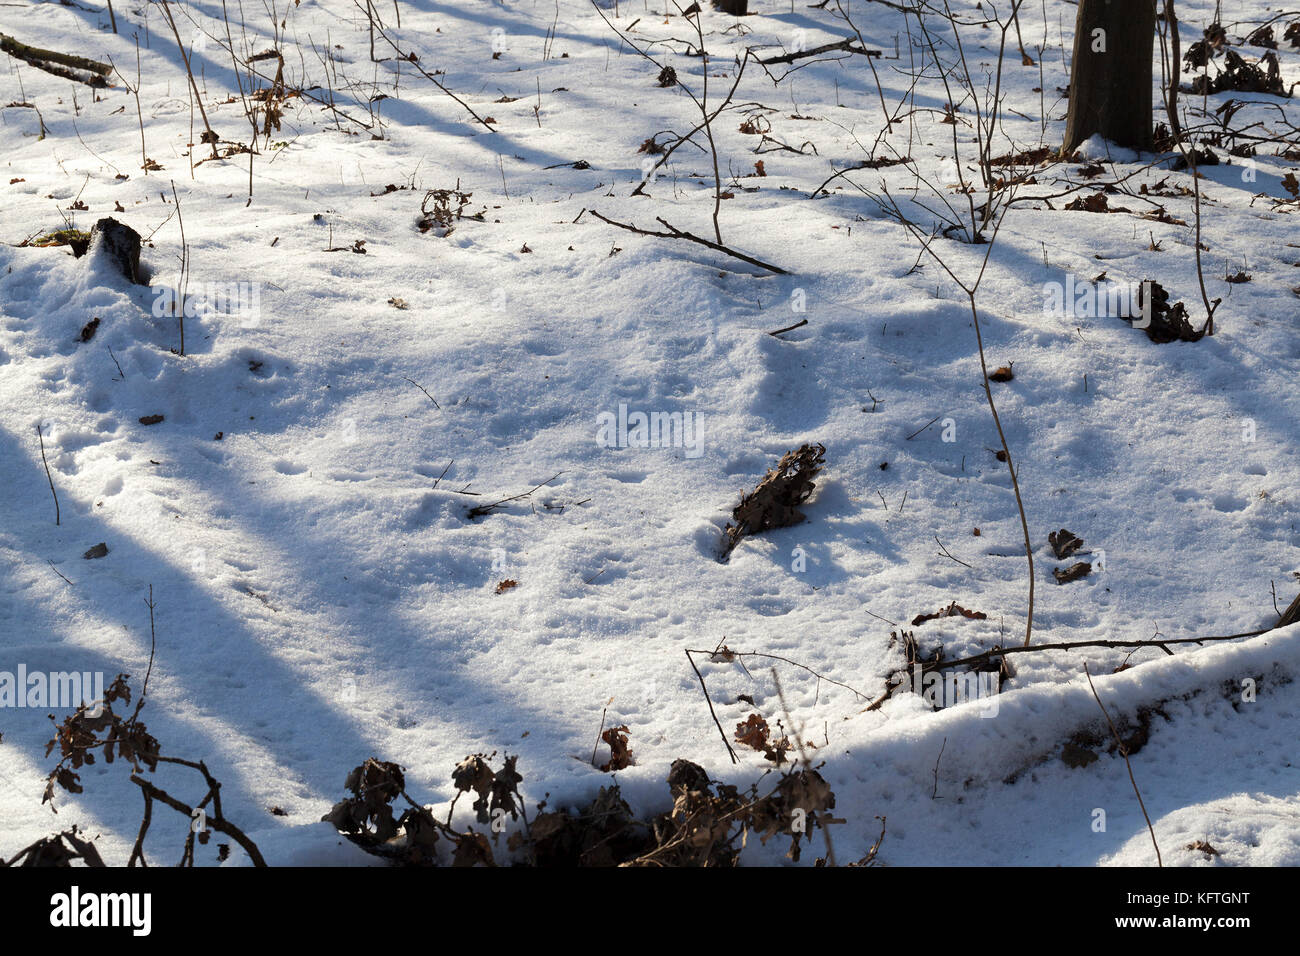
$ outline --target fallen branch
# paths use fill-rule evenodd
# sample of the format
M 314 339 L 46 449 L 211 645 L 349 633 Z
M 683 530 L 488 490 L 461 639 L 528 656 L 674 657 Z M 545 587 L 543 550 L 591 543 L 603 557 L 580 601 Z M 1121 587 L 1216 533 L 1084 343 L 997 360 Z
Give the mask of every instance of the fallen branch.
M 255 867 L 267 867 L 266 862 L 256 845 L 236 826 L 217 815 L 206 817 L 206 825 L 232 838 L 247 852 Z M 138 786 L 147 798 L 156 799 L 192 820 L 195 810 L 151 783 L 138 774 L 132 773 L 129 779 Z M 143 827 L 137 842 L 145 835 Z
M 0 51 L 22 60 L 45 72 L 95 87 L 107 87 L 106 77 L 112 72 L 112 66 L 88 58 L 31 46 L 0 32 Z M 79 70 L 92 75 L 88 77 L 75 72 Z
M 560 472 L 543 482 L 520 494 L 502 499 L 491 504 L 476 506 L 469 511 L 468 515 L 471 519 L 489 514 L 504 504 L 530 496 L 534 492 L 561 476 L 564 472 Z
M 723 740 L 733 764 L 739 763 L 738 758 L 716 714 L 702 674 L 692 658 L 692 650 L 687 649 L 685 653 L 699 681 L 711 715 Z M 703 651 L 699 653 L 711 653 Z
M 609 219 L 593 209 L 591 212 L 593 216 L 608 224 L 637 234 L 661 238 L 669 238 L 682 239 L 702 245 L 776 274 L 789 274 L 787 270 L 733 250 L 719 243 L 696 236 L 672 226 L 659 216 L 656 220 L 667 228 L 670 232 L 658 232 L 644 229 Z
M 1229 635 L 1156 640 L 1101 640 L 995 648 L 970 657 L 925 664 L 928 669 L 945 669 L 987 663 L 1007 655 L 1052 650 L 1073 650 L 1085 647 L 1118 648 L 1131 647 L 1156 647 L 1172 655 L 1167 645 L 1196 644 L 1256 637 L 1273 631 L 1275 626 L 1259 630 Z
M 808 320 L 805 318 L 795 324 L 773 331 L 766 333 L 773 337 L 778 336 L 782 334 L 799 328 L 808 324 Z
M 1291 625 L 1300 621 L 1300 595 L 1297 596 L 1283 613 L 1282 612 L 1275 627 L 1279 628 Z
M 798 51 L 759 60 L 762 65 L 769 65 L 791 63 L 799 59 L 815 56 L 826 52 L 841 51 L 873 57 L 881 57 L 884 53 L 880 50 L 870 49 L 854 45 L 851 37 L 840 41 L 830 43 L 808 50 Z

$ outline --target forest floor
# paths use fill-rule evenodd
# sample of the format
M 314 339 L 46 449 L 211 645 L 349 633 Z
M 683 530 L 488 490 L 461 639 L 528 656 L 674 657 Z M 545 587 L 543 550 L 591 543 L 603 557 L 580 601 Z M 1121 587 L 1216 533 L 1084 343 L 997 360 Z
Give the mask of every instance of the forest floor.
M 1133 744 L 1129 759 L 1165 865 L 1300 865 L 1300 628 L 1205 644 L 1096 647 L 1270 629 L 1299 588 L 1300 248 L 1296 107 L 1283 95 L 1235 90 L 1180 98 L 1184 127 L 1218 159 L 1195 182 L 1175 151 L 1138 155 L 1095 141 L 1059 162 L 1074 23 L 1025 7 L 999 70 L 1001 28 L 972 3 L 956 4 L 960 27 L 870 3 L 816 7 L 752 0 L 750 15 L 664 13 L 664 3 L 405 2 L 377 11 L 402 60 L 352 0 L 309 0 L 279 9 L 196 0 L 170 4 L 216 144 L 209 144 L 176 40 L 156 3 L 119 3 L 114 13 L 80 2 L 0 5 L 0 33 L 116 66 L 101 90 L 0 57 L 0 466 L 0 858 L 75 822 L 110 863 L 125 863 L 140 823 L 141 795 L 119 762 L 80 767 L 81 792 L 41 799 L 58 758 L 45 744 L 77 702 L 36 700 L 18 673 L 129 674 L 137 695 L 150 661 L 150 587 L 157 639 L 142 718 L 168 754 L 207 762 L 225 809 L 273 863 L 374 863 L 323 822 L 352 768 L 371 756 L 404 766 L 408 792 L 446 816 L 455 765 L 470 753 L 517 755 L 528 810 L 584 805 L 613 782 L 639 817 L 668 810 L 667 768 L 681 757 L 742 788 L 778 767 L 734 732 L 753 715 L 800 741 L 835 795 L 833 850 L 840 863 L 865 856 L 887 822 L 881 864 L 1153 864 L 1152 834 L 1089 683 Z M 947 269 L 976 293 L 985 360 L 1013 377 L 990 383 L 1023 498 L 1035 579 L 1031 644 L 1095 644 L 1015 654 L 1000 692 L 940 708 L 899 682 L 912 634 L 923 657 L 949 660 L 1025 643 L 1030 579 L 1020 515 L 986 396 L 970 302 Z M 826 447 L 803 523 L 748 537 L 719 561 L 730 513 L 782 455 L 809 442 Z M 1212 337 L 1159 344 L 1114 312 L 1115 293 L 1153 279 L 1200 329 L 1207 318 L 1195 257 L 1198 197 L 1205 298 L 1218 301 Z M 38 237 L 113 216 L 145 236 L 142 286 Z M 1268 50 L 1243 39 L 1270 16 L 1259 3 L 1223 3 L 1230 50 L 1254 65 Z M 179 860 L 185 820 L 159 808 L 144 848 L 150 859 Z M 283 52 L 284 86 L 250 103 L 250 75 L 243 63 L 270 47 Z M 1180 2 L 1182 51 L 1203 37 L 1215 4 Z M 204 789 L 188 768 L 163 765 L 150 777 L 192 803 Z M 599 218 L 665 232 L 657 218 L 759 263 L 695 242 L 630 233 Z M 601 731 L 624 726 L 631 764 L 610 774 Z M 1300 81 L 1300 52 L 1273 23 L 1283 84 Z M 789 843 L 749 841 L 742 863 L 780 863 Z M 639 413 L 678 425 L 655 446 L 639 447 Z M 838 52 L 760 64 L 848 38 L 883 55 Z M 728 97 L 723 112 L 655 170 L 661 152 Z M 1083 543 L 1059 560 L 1047 536 L 1066 528 Z M 183 326 L 170 309 L 182 284 L 194 304 Z M 278 122 L 254 138 L 245 106 Z M 1062 585 L 1053 574 L 1080 561 L 1090 573 Z

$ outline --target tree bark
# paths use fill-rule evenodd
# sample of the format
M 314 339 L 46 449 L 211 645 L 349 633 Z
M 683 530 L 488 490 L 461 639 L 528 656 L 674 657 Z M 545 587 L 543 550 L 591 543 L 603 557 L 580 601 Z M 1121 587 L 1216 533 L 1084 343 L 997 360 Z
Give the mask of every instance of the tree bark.
M 85 57 L 30 46 L 9 35 L 0 33 L 0 51 L 27 62 L 31 65 L 50 73 L 94 86 L 106 86 L 105 78 L 111 71 L 111 66 Z M 91 74 L 90 78 L 74 74 L 72 70 L 79 70 Z
M 1063 151 L 1071 154 L 1083 141 L 1097 134 L 1119 146 L 1140 150 L 1153 149 L 1153 124 L 1152 97 L 1155 0 L 1080 0 L 1077 14 L 1069 108 Z

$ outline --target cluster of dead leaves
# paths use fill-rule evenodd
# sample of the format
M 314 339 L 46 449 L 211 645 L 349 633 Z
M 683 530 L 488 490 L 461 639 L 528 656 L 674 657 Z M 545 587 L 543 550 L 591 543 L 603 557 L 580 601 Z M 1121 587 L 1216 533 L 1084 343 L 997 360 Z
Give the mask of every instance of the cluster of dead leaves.
M 724 562 L 743 538 L 749 535 L 798 524 L 806 518 L 798 507 L 808 500 L 816 486 L 813 479 L 824 467 L 825 446 L 818 444 L 804 444 L 798 449 L 787 453 L 770 469 L 752 492 L 744 496 L 733 511 L 734 523 L 729 523 L 725 529 L 724 549 L 719 559 Z
M 417 227 L 423 234 L 432 231 L 441 238 L 450 235 L 456 221 L 467 218 L 478 221 L 484 221 L 484 211 L 466 216 L 464 210 L 472 197 L 472 193 L 462 191 L 458 180 L 455 188 L 428 190 L 421 203 L 421 217 L 417 222 Z
M 787 762 L 787 756 L 793 748 L 788 735 L 782 734 L 773 740 L 768 721 L 757 713 L 751 713 L 745 721 L 736 723 L 735 740 L 739 743 L 762 753 L 765 758 L 778 765 Z
M 1255 63 L 1249 63 L 1229 46 L 1224 29 L 1216 23 L 1205 29 L 1203 39 L 1193 44 L 1183 56 L 1188 69 L 1208 70 L 1209 63 L 1221 53 L 1224 61 L 1217 75 L 1210 77 L 1208 72 L 1197 75 L 1186 91 L 1196 95 L 1215 94 L 1230 90 L 1287 96 L 1280 74 L 1280 67 L 1276 53 L 1271 48 Z M 1276 47 L 1271 28 L 1266 32 L 1258 29 L 1248 40 L 1256 45 Z M 1294 43 L 1300 42 L 1300 29 L 1293 23 L 1283 35 Z
M 396 838 L 403 824 L 393 814 L 392 801 L 406 790 L 402 768 L 396 764 L 371 758 L 349 772 L 344 786 L 353 795 L 338 802 L 322 819 L 343 833 L 379 844 Z
M 1100 191 L 1091 195 L 1085 196 L 1081 195 L 1064 206 L 1067 211 L 1082 211 L 1096 213 L 1127 213 L 1133 211 L 1123 207 L 1110 207 L 1106 193 Z
M 616 785 L 602 788 L 589 806 L 575 812 L 562 810 L 542 812 L 530 825 L 527 834 L 515 833 L 507 843 L 513 851 L 526 850 L 532 864 L 539 867 L 609 867 L 636 858 L 653 849 L 653 834 L 644 823 L 635 819 L 630 808 L 622 798 L 620 788 Z
M 1067 529 L 1063 528 L 1058 531 L 1049 533 L 1048 540 L 1057 559 L 1063 560 L 1075 554 L 1083 545 L 1084 541 Z M 1086 577 L 1091 571 L 1092 565 L 1087 562 L 1078 562 L 1065 569 L 1057 568 L 1053 569 L 1053 575 L 1059 585 Z
M 1143 331 L 1152 342 L 1163 344 L 1177 341 L 1198 342 L 1206 333 L 1206 327 L 1196 331 L 1191 325 L 1185 305 L 1181 302 L 1169 304 L 1169 294 L 1158 282 L 1147 280 L 1140 283 L 1138 297 L 1138 311 L 1145 318 L 1146 298 L 1149 289 L 1151 300 L 1150 309 L 1151 321 Z
M 476 793 L 476 799 L 472 806 L 478 823 L 489 823 L 494 813 L 499 810 L 509 815 L 512 820 L 517 819 L 522 805 L 522 799 L 517 788 L 524 778 L 517 772 L 517 756 L 506 755 L 503 759 L 503 768 L 493 772 L 485 754 L 475 754 L 465 758 L 453 771 L 452 780 L 459 793 Z
M 1010 166 L 1036 166 L 1054 159 L 1057 151 L 1051 147 L 1044 146 L 1037 149 L 1025 151 L 1018 153 L 1009 153 L 989 160 L 989 165 L 1001 167 Z
M 131 765 L 134 772 L 139 772 L 142 764 L 152 771 L 157 767 L 159 746 L 158 741 L 148 733 L 146 725 L 138 719 L 138 709 L 125 719 L 114 712 L 112 705 L 120 700 L 125 706 L 131 702 L 131 690 L 127 680 L 129 675 L 119 674 L 105 692 L 97 714 L 93 716 L 84 703 L 60 724 L 55 724 L 55 736 L 47 743 L 45 756 L 49 757 L 57 746 L 61 759 L 48 776 L 42 803 L 53 801 L 56 785 L 71 793 L 83 793 L 79 775 L 75 771 L 86 765 L 94 765 L 96 750 L 101 753 L 106 763 L 112 763 L 119 757 Z
M 515 757 L 506 757 L 502 769 L 494 771 L 485 756 L 477 753 L 460 762 L 451 776 L 459 793 L 475 793 L 475 820 L 486 824 L 506 814 L 523 816 L 525 825 L 505 841 L 519 862 L 544 867 L 611 866 L 735 866 L 749 834 L 755 832 L 763 843 L 778 835 L 792 838 L 788 856 L 798 862 L 802 843 L 817 827 L 846 822 L 830 816 L 836 802 L 832 790 L 816 770 L 805 768 L 784 773 L 770 792 L 759 797 L 757 783 L 744 792 L 733 786 L 714 783 L 700 766 L 685 760 L 675 760 L 667 777 L 673 808 L 647 822 L 636 819 L 617 785 L 601 788 L 589 807 L 547 811 L 545 801 L 537 805 L 538 815 L 529 822 L 525 815 Z M 397 865 L 433 866 L 439 861 L 432 850 L 440 837 L 452 841 L 452 866 L 495 865 L 491 842 L 484 833 L 470 829 L 458 833 L 451 827 L 451 813 L 441 822 L 407 795 L 401 766 L 371 758 L 350 773 L 345 786 L 352 793 L 323 818 L 364 849 Z M 400 796 L 411 806 L 395 818 L 391 804 Z
M 801 769 L 784 774 L 770 793 L 759 798 L 754 787 L 742 794 L 736 787 L 710 781 L 706 772 L 694 763 L 680 759 L 673 762 L 667 779 L 674 802 L 672 810 L 652 821 L 654 848 L 623 865 L 670 866 L 734 866 L 750 832 L 756 833 L 763 844 L 777 835 L 790 835 L 791 845 L 787 855 L 797 863 L 801 852 L 801 840 L 809 839 L 814 828 L 845 822 L 829 815 L 836 802 L 830 787 L 815 769 Z
M 1114 187 L 1106 187 L 1101 191 L 1087 196 L 1081 195 L 1065 205 L 1064 209 L 1068 211 L 1081 211 L 1093 213 L 1112 214 L 1124 213 L 1133 214 L 1133 210 L 1127 207 L 1110 205 L 1106 192 L 1114 191 Z M 1170 215 L 1165 209 L 1159 207 L 1140 215 L 1141 219 L 1182 226 L 1187 226 L 1186 222 Z M 1146 192 L 1145 187 L 1141 192 Z
M 340 801 L 322 818 L 364 850 L 402 865 L 429 866 L 437 864 L 436 847 L 440 838 L 450 841 L 452 866 L 495 865 L 491 845 L 483 833 L 470 829 L 459 833 L 447 822 L 437 820 L 429 809 L 416 803 L 406 792 L 403 769 L 397 764 L 370 758 L 350 772 L 344 785 L 353 795 Z M 517 757 L 506 755 L 502 769 L 494 772 L 482 753 L 468 756 L 453 770 L 452 779 L 459 796 L 471 792 L 477 796 L 473 806 L 477 822 L 490 823 L 499 810 L 502 819 L 506 813 L 514 820 L 522 813 L 522 798 L 517 789 L 523 778 L 515 769 Z M 394 815 L 392 804 L 400 795 L 409 805 L 398 818 Z
M 603 773 L 625 769 L 633 764 L 633 757 L 629 745 L 629 727 L 625 725 L 620 725 L 603 730 L 599 739 L 610 747 L 610 759 L 598 767 Z
M 86 867 L 102 868 L 106 866 L 92 841 L 82 836 L 78 827 L 74 824 L 71 828 L 49 837 L 42 838 L 21 851 L 8 861 L 0 859 L 0 867 L 71 867 L 76 860 Z

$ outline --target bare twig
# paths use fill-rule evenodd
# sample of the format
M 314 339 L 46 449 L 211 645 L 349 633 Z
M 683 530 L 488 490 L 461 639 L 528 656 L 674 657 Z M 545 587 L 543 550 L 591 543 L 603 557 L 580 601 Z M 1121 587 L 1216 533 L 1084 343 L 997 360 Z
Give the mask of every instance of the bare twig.
M 773 331 L 766 333 L 773 337 L 778 336 L 783 333 L 797 329 L 808 324 L 808 320 L 805 318 L 792 325 Z
M 1134 776 L 1127 747 L 1122 740 L 1108 712 L 1102 703 L 1094 685 L 1086 663 L 1084 669 L 1092 693 L 1107 722 L 1110 727 L 1120 753 L 1124 758 L 1132 786 L 1147 824 L 1156 854 L 1158 866 L 1163 866 L 1155 833 Z
M 934 537 L 941 550 L 942 554 L 955 562 L 969 568 L 974 567 L 970 564 L 954 557 L 942 543 L 936 534 Z
M 1044 651 L 1069 651 L 1087 647 L 1114 648 L 1130 648 L 1152 647 L 1168 651 L 1167 645 L 1197 644 L 1255 637 L 1273 631 L 1275 626 L 1254 631 L 1228 635 L 1155 640 L 1098 640 L 1010 647 L 1004 648 L 999 647 L 965 658 L 926 663 L 926 667 L 931 669 L 972 668 L 976 665 L 985 664 L 1008 655 Z
M 635 226 L 608 219 L 592 208 L 591 214 L 607 224 L 635 233 L 652 237 L 682 239 L 703 245 L 732 257 L 776 274 L 789 274 L 787 270 L 739 252 L 719 243 L 693 235 L 693 234 L 676 228 L 660 217 L 655 217 L 657 221 L 667 228 L 669 232 L 662 232 L 642 229 Z
M 839 41 L 828 43 L 812 49 L 793 52 L 761 59 L 758 61 L 763 65 L 769 65 L 791 63 L 799 59 L 815 56 L 829 52 L 840 51 L 872 57 L 878 57 L 883 56 L 883 51 L 874 49 L 868 49 L 861 46 L 853 46 L 853 38 L 846 38 Z
M 693 659 L 691 650 L 687 649 L 685 653 L 698 679 L 711 715 L 723 740 L 733 764 L 739 763 L 738 758 L 716 714 L 703 676 Z M 701 651 L 698 653 L 711 653 L 705 651 Z
M 477 506 L 471 509 L 468 514 L 471 519 L 491 513 L 504 504 L 530 496 L 534 492 L 561 476 L 565 472 L 560 472 L 525 492 L 499 500 L 490 504 Z
M 42 459 L 56 507 L 56 526 L 60 525 L 60 513 L 58 501 L 45 453 L 42 431 L 42 425 L 38 424 L 37 428 L 40 445 Z
M 404 377 L 404 380 L 420 389 L 430 400 L 432 402 L 436 409 L 440 410 L 440 405 L 427 390 L 412 379 Z

